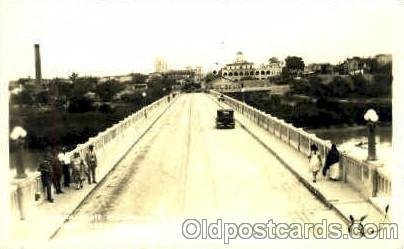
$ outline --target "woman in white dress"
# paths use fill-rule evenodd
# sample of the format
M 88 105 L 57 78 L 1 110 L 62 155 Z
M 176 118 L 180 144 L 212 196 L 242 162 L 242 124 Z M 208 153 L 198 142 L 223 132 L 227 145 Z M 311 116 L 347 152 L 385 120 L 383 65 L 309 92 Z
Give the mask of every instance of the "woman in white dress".
M 325 176 L 327 175 L 327 171 L 329 171 L 329 178 L 336 181 L 339 180 L 340 176 L 340 168 L 339 161 L 340 157 L 339 153 L 335 144 L 332 144 L 332 145 L 331 149 L 327 155 L 325 164 L 323 170 L 323 175 Z
M 316 145 L 314 145 L 314 144 L 310 146 L 310 153 L 308 157 L 309 159 L 310 170 L 312 173 L 313 178 L 312 180 L 315 184 L 317 175 L 321 167 L 322 163 L 321 155 L 318 153 L 318 149 Z

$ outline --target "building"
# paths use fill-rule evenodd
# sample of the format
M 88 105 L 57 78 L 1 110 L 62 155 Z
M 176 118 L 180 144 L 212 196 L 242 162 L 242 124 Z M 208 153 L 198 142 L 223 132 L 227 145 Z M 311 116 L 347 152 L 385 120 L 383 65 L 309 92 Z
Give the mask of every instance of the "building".
M 329 63 L 313 63 L 306 66 L 305 65 L 304 73 L 302 73 L 306 75 L 315 74 L 333 74 L 335 70 L 333 65 Z
M 363 58 L 358 57 L 354 57 L 352 58 L 347 58 L 342 65 L 344 73 L 346 74 L 353 75 L 363 75 L 365 70 L 367 69 L 367 65 Z
M 99 82 L 102 83 L 113 80 L 117 81 L 121 83 L 131 82 L 130 81 L 132 80 L 132 76 L 130 75 L 118 75 L 116 76 L 104 76 L 99 78 Z
M 194 82 L 197 83 L 201 83 L 202 80 L 204 75 L 203 74 L 203 70 L 201 66 L 191 67 L 192 66 L 187 66 L 185 69 L 185 70 L 190 71 L 194 73 Z
M 243 54 L 240 50 L 236 55 L 236 59 L 234 63 L 227 64 L 220 70 L 222 76 L 226 78 L 231 80 L 238 81 L 244 79 L 256 79 L 260 80 L 267 79 L 274 76 L 280 75 L 282 71 L 282 64 L 279 60 L 272 58 L 268 60 L 268 64 L 263 64 L 258 67 L 254 67 L 254 63 L 246 61 L 244 58 Z
M 164 59 L 160 58 L 156 58 L 155 63 L 155 72 L 160 73 L 164 73 L 168 71 L 167 63 Z
M 376 55 L 375 58 L 378 64 L 380 65 L 384 65 L 388 64 L 392 62 L 392 55 L 390 54 L 378 54 L 380 55 Z
M 169 70 L 168 72 L 164 73 L 164 76 L 169 77 L 167 78 L 175 80 L 178 84 L 183 85 L 187 83 L 195 83 L 195 74 L 194 70 L 186 69 L 182 69 L 184 70 Z

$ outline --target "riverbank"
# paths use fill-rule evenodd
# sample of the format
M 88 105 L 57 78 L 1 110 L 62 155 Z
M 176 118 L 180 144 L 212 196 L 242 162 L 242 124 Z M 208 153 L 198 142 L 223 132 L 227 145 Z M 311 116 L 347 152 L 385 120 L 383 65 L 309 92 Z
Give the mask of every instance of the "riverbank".
M 232 93 L 228 95 L 246 103 L 258 109 L 291 123 L 296 127 L 308 129 L 314 129 L 344 126 L 350 126 L 367 125 L 363 117 L 366 111 L 371 108 L 375 110 L 379 117 L 379 125 L 388 126 L 392 123 L 392 107 L 391 103 L 362 103 L 338 102 L 325 98 L 314 101 L 307 99 L 297 99 L 293 96 L 289 95 L 273 95 L 263 92 L 250 92 L 245 94 L 237 93 Z

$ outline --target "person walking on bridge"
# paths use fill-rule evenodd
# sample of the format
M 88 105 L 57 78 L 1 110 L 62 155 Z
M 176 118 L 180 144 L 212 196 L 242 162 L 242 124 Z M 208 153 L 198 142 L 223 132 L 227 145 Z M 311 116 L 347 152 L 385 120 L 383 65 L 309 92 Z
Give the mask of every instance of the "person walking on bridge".
M 96 175 L 95 170 L 96 172 L 97 162 L 97 158 L 96 154 L 94 150 L 94 145 L 90 145 L 89 148 L 88 152 L 86 153 L 86 157 L 85 157 L 88 168 L 88 175 L 87 173 L 88 179 L 88 184 L 97 183 L 95 176 Z
M 72 161 L 71 160 L 72 174 L 73 181 L 76 185 L 76 188 L 77 190 L 83 188 L 84 173 L 86 172 L 86 167 L 85 163 L 80 156 L 79 152 L 74 152 L 74 155 Z
M 330 179 L 335 181 L 339 180 L 339 166 L 340 168 L 339 161 L 340 157 L 339 153 L 335 144 L 332 144 L 331 149 L 327 154 L 325 164 L 322 172 L 324 177 L 325 175 L 326 177 L 328 171 Z
M 310 171 L 311 169 L 313 179 L 311 180 L 315 183 L 317 179 L 317 175 L 322 165 L 322 161 L 321 156 L 318 152 L 318 147 L 314 144 L 313 143 L 310 147 L 310 153 L 308 157 L 309 159 Z

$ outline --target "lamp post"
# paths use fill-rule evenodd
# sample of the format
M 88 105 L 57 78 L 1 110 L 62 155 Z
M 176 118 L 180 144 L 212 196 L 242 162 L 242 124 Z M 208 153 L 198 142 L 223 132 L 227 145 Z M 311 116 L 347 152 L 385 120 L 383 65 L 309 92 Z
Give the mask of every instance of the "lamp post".
M 145 107 L 146 107 L 146 98 L 147 94 L 144 90 L 144 92 L 142 92 L 143 100 L 144 115 L 145 118 L 147 118 L 147 111 Z
M 241 89 L 242 96 L 242 100 L 244 104 L 245 102 L 245 96 L 244 91 L 245 93 L 245 89 L 243 86 Z
M 143 105 L 146 106 L 146 99 L 147 93 L 146 92 L 142 92 L 143 100 Z
M 377 159 L 376 154 L 376 150 L 375 135 L 376 123 L 379 119 L 378 115 L 374 109 L 370 109 L 365 113 L 364 118 L 367 122 L 368 128 L 368 156 L 367 160 L 370 161 L 376 161 Z
M 28 177 L 26 176 L 25 169 L 23 160 L 24 146 L 25 142 L 25 138 L 27 134 L 26 130 L 19 126 L 15 126 L 10 134 L 10 138 L 14 141 L 15 144 L 17 149 L 16 164 L 16 169 L 17 173 L 15 177 L 19 179 Z

